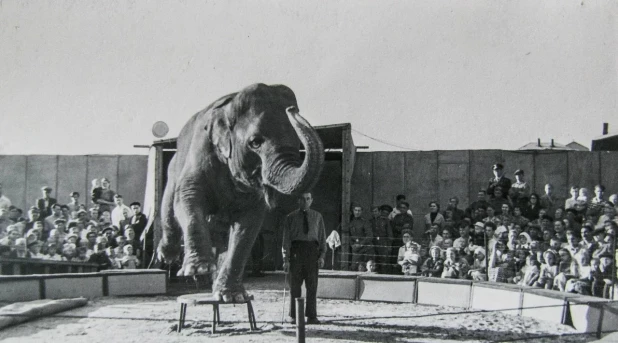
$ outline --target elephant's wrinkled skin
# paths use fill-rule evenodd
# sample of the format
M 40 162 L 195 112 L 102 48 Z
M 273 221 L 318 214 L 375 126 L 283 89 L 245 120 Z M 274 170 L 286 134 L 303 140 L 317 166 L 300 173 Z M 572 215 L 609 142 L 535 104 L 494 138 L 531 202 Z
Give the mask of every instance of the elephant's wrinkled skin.
M 213 294 L 227 302 L 239 300 L 246 296 L 242 282 L 244 268 L 268 207 L 274 205 L 277 193 L 295 195 L 308 191 L 316 182 L 322 169 L 324 158 L 323 146 L 317 134 L 299 113 L 295 96 L 291 89 L 283 85 L 269 86 L 262 84 L 254 84 L 237 93 L 224 96 L 192 117 L 182 130 L 177 139 L 177 151 L 168 168 L 168 180 L 163 197 L 162 206 L 163 235 L 158 250 L 160 259 L 170 261 L 179 258 L 181 233 L 185 236 L 184 260 L 179 275 L 193 275 L 214 272 L 215 265 L 210 234 L 212 223 L 229 223 L 230 230 L 227 257 L 221 262 L 213 289 Z M 300 159 L 299 149 L 301 141 L 306 151 L 304 160 Z

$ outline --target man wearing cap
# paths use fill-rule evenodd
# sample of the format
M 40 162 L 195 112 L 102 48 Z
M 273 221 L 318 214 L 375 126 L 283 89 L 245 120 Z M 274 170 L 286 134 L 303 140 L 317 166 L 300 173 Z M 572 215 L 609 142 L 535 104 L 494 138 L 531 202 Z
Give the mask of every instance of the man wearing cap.
M 511 180 L 504 176 L 504 168 L 502 164 L 498 163 L 492 166 L 494 177 L 490 179 L 487 189 L 487 193 L 490 197 L 494 197 L 494 189 L 498 186 L 502 188 L 502 195 L 505 199 L 509 193 L 512 184 Z
M 3 194 L 2 189 L 2 184 L 0 181 L 0 208 L 4 208 L 8 209 L 12 204 L 10 199 Z
M 353 218 L 348 225 L 347 229 L 343 228 L 342 232 L 348 234 L 350 238 L 352 256 L 351 257 L 351 271 L 358 271 L 359 263 L 365 264 L 368 260 L 373 258 L 374 251 L 373 246 L 373 234 L 370 222 L 362 217 L 362 207 L 356 204 L 353 208 Z
M 50 237 L 54 237 L 54 241 L 58 246 L 62 245 L 65 240 L 68 233 L 66 229 L 66 222 L 63 218 L 59 218 L 54 221 L 55 230 L 54 228 L 50 233 Z
M 374 242 L 376 253 L 376 263 L 380 273 L 388 273 L 390 270 L 389 266 L 390 260 L 390 254 L 392 245 L 393 234 L 389 218 L 390 213 L 393 211 L 392 207 L 388 205 L 383 205 L 379 207 L 379 215 L 371 219 L 371 224 L 374 237 Z
M 517 169 L 514 174 L 516 182 L 511 185 L 510 195 L 513 202 L 513 205 L 526 206 L 531 192 L 531 187 L 524 180 L 524 171 L 521 169 Z
M 51 197 L 52 188 L 48 186 L 41 187 L 43 197 L 37 199 L 35 203 L 40 212 L 42 218 L 52 215 L 52 206 L 57 203 L 56 199 Z

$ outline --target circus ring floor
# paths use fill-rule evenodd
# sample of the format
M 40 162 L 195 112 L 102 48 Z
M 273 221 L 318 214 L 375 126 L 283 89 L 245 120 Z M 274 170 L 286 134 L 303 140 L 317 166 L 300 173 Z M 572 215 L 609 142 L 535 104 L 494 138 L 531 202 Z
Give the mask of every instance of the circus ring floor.
M 250 333 L 245 305 L 221 306 L 221 322 L 216 334 L 210 334 L 211 307 L 207 306 L 189 307 L 185 326 L 180 334 L 176 332 L 179 306 L 176 302 L 176 295 L 197 292 L 193 283 L 169 284 L 167 295 L 133 296 L 109 296 L 92 298 L 86 306 L 4 329 L 0 333 L 0 340 L 4 342 L 105 342 L 120 340 L 124 342 L 188 342 L 212 339 L 223 342 L 289 342 L 295 340 L 295 326 L 282 322 L 282 300 L 284 277 L 282 273 L 269 273 L 265 278 L 250 278 L 246 280 L 247 289 L 255 296 L 254 306 L 259 331 Z M 438 283 L 432 287 L 419 283 L 411 302 L 375 301 L 362 301 L 350 299 L 318 299 L 318 310 L 322 325 L 306 327 L 307 342 L 496 342 L 590 342 L 596 340 L 595 334 L 558 323 L 551 318 L 547 320 L 519 315 L 503 310 L 480 310 L 465 306 L 427 305 L 414 303 L 426 290 L 443 291 Z M 362 280 L 362 276 L 350 273 L 327 273 L 319 281 L 331 292 L 335 289 L 345 292 L 350 280 L 355 280 L 355 297 L 371 297 L 371 281 L 382 281 L 373 285 L 382 287 L 390 281 L 379 276 L 374 280 Z M 393 277 L 399 282 L 394 286 L 394 292 L 411 289 L 405 285 L 410 279 Z M 450 299 L 451 295 L 445 294 L 438 299 Z M 337 285 L 338 278 L 343 280 L 342 285 Z

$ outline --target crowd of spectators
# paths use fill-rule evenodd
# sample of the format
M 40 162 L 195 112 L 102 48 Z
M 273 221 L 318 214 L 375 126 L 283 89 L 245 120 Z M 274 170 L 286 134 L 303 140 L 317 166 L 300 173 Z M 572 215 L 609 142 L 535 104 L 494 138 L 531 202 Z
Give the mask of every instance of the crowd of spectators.
M 618 228 L 618 196 L 613 194 L 606 198 L 604 185 L 595 185 L 593 194 L 586 188 L 574 185 L 568 190 L 571 196 L 562 198 L 555 192 L 551 184 L 545 184 L 543 196 L 535 193 L 524 179 L 524 170 L 514 172 L 515 182 L 504 176 L 502 164 L 496 164 L 492 167 L 494 175 L 484 189 L 479 190 L 476 200 L 465 209 L 460 209 L 458 197 L 452 197 L 443 212 L 438 202 L 430 201 L 427 215 L 423 215 L 423 226 L 414 228 L 414 217 L 404 195 L 397 195 L 395 208 L 385 205 L 371 207 L 371 219 L 362 218 L 362 205 L 353 204 L 350 224 L 341 230 L 342 240 L 351 250 L 343 252 L 350 257 L 350 269 L 355 270 L 392 274 L 420 275 L 434 277 L 503 282 L 609 298 L 612 286 L 616 281 L 615 258 L 615 239 Z
M 47 186 L 41 188 L 42 196 L 36 199 L 24 215 L 23 210 L 13 205 L 8 197 L 2 193 L 2 186 L 0 182 L 0 257 L 95 263 L 98 265 L 98 270 L 111 269 L 135 269 L 143 266 L 147 260 L 149 247 L 146 227 L 148 220 L 141 210 L 141 203 L 132 201 L 129 206 L 125 205 L 123 196 L 114 192 L 110 187 L 110 181 L 106 178 L 92 180 L 90 207 L 81 201 L 79 192 L 70 192 L 68 204 L 61 204 L 52 196 L 52 188 Z

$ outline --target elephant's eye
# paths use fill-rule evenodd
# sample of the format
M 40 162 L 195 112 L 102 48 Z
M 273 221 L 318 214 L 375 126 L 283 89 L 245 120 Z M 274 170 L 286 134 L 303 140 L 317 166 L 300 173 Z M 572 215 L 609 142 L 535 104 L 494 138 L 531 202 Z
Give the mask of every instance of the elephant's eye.
M 249 146 L 254 149 L 257 149 L 261 147 L 261 146 L 264 142 L 264 138 L 259 136 L 255 136 L 251 138 L 249 142 Z

